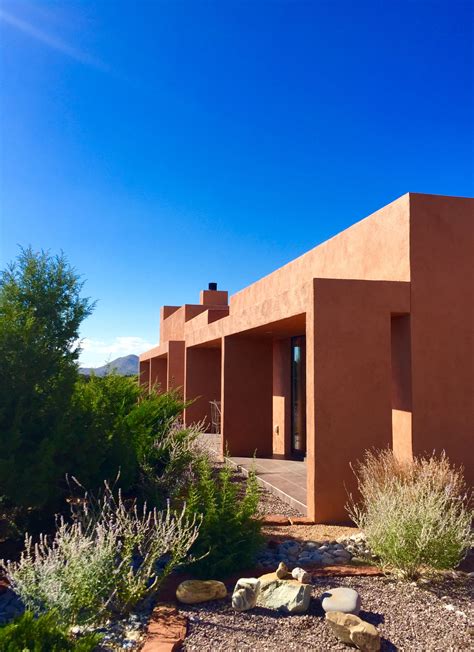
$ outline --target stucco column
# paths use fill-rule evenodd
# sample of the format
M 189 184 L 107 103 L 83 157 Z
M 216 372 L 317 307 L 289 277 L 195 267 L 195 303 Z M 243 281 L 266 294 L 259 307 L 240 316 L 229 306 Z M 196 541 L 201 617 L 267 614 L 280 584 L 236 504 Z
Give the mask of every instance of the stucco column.
M 185 362 L 184 358 L 185 354 L 185 345 L 184 341 L 169 341 L 168 346 L 168 357 L 167 384 L 168 390 L 175 389 L 184 390 L 184 368 Z
M 271 339 L 236 336 L 223 337 L 222 352 L 222 418 L 223 450 L 224 454 L 227 447 L 231 456 L 251 456 L 256 452 L 257 457 L 268 457 L 272 455 L 272 365 L 273 347 Z
M 154 389 L 159 393 L 163 393 L 167 391 L 167 358 L 165 357 L 155 358 L 151 358 L 150 363 L 150 389 Z
M 185 421 L 188 425 L 203 421 L 206 431 L 210 433 L 211 417 L 210 401 L 221 401 L 221 352 L 220 348 L 187 348 L 185 354 L 185 399 L 194 401 L 185 411 Z
M 356 493 L 356 482 L 350 466 L 363 457 L 365 450 L 372 448 L 385 448 L 392 445 L 392 383 L 391 360 L 391 313 L 409 313 L 409 283 L 314 279 L 314 302 L 307 340 L 308 352 L 308 402 L 312 401 L 308 414 L 308 442 L 312 441 L 308 452 L 308 515 L 323 523 L 337 523 L 349 520 L 345 508 L 349 493 Z
M 139 383 L 140 385 L 149 389 L 150 385 L 150 360 L 143 360 L 145 361 L 140 361 L 139 366 Z

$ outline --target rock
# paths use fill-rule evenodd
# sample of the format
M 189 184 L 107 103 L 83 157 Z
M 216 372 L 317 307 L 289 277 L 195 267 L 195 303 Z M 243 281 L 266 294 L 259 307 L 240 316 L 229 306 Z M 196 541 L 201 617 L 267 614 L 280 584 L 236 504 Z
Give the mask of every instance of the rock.
M 130 641 L 138 641 L 142 638 L 143 634 L 144 633 L 139 630 L 126 630 L 124 633 L 124 637 Z
M 358 625 L 360 621 L 360 617 L 353 615 L 335 611 L 326 613 L 325 619 L 327 622 L 331 630 L 339 640 L 348 645 L 352 645 L 352 641 L 350 637 L 350 628 Z
M 194 604 L 226 597 L 227 591 L 225 586 L 222 582 L 214 580 L 209 580 L 205 581 L 199 580 L 186 580 L 177 586 L 176 596 L 179 601 L 185 604 Z
M 306 612 L 309 606 L 311 595 L 311 585 L 307 584 L 303 584 L 293 579 L 281 579 L 277 578 L 276 573 L 270 573 L 260 577 L 260 593 L 257 599 L 257 604 L 260 606 L 281 611 L 288 613 L 302 613 Z
M 280 562 L 278 567 L 276 571 L 276 575 L 278 579 L 286 579 L 290 577 L 291 577 L 291 573 L 290 573 L 288 568 L 284 562 L 282 562 L 284 561 Z
M 180 648 L 186 636 L 187 626 L 187 620 L 185 616 L 179 613 L 177 609 L 171 605 L 161 604 L 154 608 L 148 623 L 147 630 L 147 638 L 140 652 L 156 652 L 156 650 L 176 650 Z
M 285 516 L 277 514 L 269 514 L 262 516 L 262 520 L 265 525 L 271 525 L 284 526 L 290 524 L 289 518 Z
M 311 575 L 301 567 L 295 567 L 291 573 L 291 575 L 293 578 L 301 583 L 308 584 L 311 582 Z
M 327 553 L 324 553 L 321 558 L 321 563 L 326 565 L 330 565 L 334 563 L 334 559 L 333 556 Z
M 291 542 L 291 544 L 285 543 L 281 544 L 278 550 L 278 552 L 286 557 L 290 557 L 297 556 L 299 552 L 299 548 L 300 548 L 298 544 L 294 542 Z
M 330 612 L 326 614 L 326 620 L 332 631 L 339 640 L 346 644 L 355 646 L 364 652 L 379 652 L 381 645 L 380 632 L 372 625 L 364 621 L 355 615 L 338 612 Z
M 349 538 L 358 543 L 364 543 L 366 542 L 366 538 L 364 532 L 363 534 L 362 532 L 357 534 L 351 535 L 351 537 Z
M 352 628 L 350 634 L 352 642 L 356 645 L 356 647 L 364 652 L 378 652 L 381 647 L 381 641 L 380 634 L 375 626 L 362 620 L 357 626 Z
M 235 610 L 240 611 L 245 611 L 255 607 L 260 590 L 260 581 L 255 578 L 242 578 L 237 581 L 232 597 L 232 605 Z
M 330 612 L 340 612 L 348 614 L 358 615 L 361 607 L 361 602 L 359 594 L 354 589 L 345 587 L 338 587 L 324 593 L 321 597 L 321 602 L 323 610 L 327 613 Z
M 319 542 L 307 541 L 304 547 L 309 550 L 314 550 L 319 548 L 320 546 Z

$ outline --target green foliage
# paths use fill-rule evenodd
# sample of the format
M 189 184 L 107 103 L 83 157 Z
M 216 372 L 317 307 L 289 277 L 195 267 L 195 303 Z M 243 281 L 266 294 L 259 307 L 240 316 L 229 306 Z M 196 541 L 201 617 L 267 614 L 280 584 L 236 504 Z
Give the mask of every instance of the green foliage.
M 119 491 L 117 500 L 107 485 L 105 491 L 97 501 L 87 496 L 75 508 L 73 522 L 60 519 L 53 539 L 43 535 L 35 545 L 28 535 L 25 541 L 25 549 L 18 562 L 5 562 L 3 566 L 14 589 L 26 606 L 35 613 L 54 611 L 62 624 L 99 622 L 112 613 L 126 613 L 145 597 L 156 590 L 163 578 L 185 559 L 198 534 L 198 518 L 188 517 L 183 513 L 160 512 L 125 504 Z
M 381 564 L 402 578 L 415 578 L 426 569 L 446 569 L 455 568 L 465 555 L 471 544 L 471 528 L 472 514 L 461 471 L 451 465 L 443 452 L 440 457 L 416 458 L 410 462 L 399 462 L 390 450 L 368 452 L 356 469 L 361 500 L 360 504 L 350 503 L 348 510 L 353 520 L 365 532 L 369 548 L 380 558 Z
M 256 553 L 262 542 L 260 521 L 256 518 L 260 494 L 257 478 L 254 472 L 250 472 L 243 494 L 234 479 L 231 467 L 226 464 L 215 476 L 208 459 L 198 461 L 197 479 L 190 488 L 186 507 L 188 515 L 203 515 L 198 538 L 191 551 L 197 560 L 192 566 L 192 572 L 199 577 L 208 578 L 221 578 L 234 571 L 252 565 Z
M 132 413 L 136 410 L 141 393 L 136 379 L 125 377 L 113 373 L 102 378 L 93 376 L 89 380 L 79 377 L 76 383 L 72 397 L 70 425 L 66 440 L 76 449 L 75 455 L 69 457 L 70 465 L 66 472 L 77 477 L 83 485 L 88 487 L 93 492 L 98 490 L 105 479 L 114 479 L 120 469 L 120 485 L 126 491 L 134 484 L 138 470 L 138 462 L 131 430 L 128 422 Z
M 79 478 L 82 484 L 96 491 L 105 479 L 114 478 L 120 470 L 120 484 L 124 492 L 134 491 L 156 505 L 163 505 L 165 500 L 179 492 L 196 456 L 193 443 L 198 433 L 197 428 L 184 428 L 179 421 L 185 405 L 177 392 L 172 391 L 163 394 L 149 393 L 138 386 L 135 378 L 123 377 L 112 373 L 102 378 L 93 376 L 88 380 L 80 378 L 76 384 L 73 400 L 73 420 L 69 437 L 78 446 L 70 472 Z
M 54 500 L 58 490 L 58 479 L 64 476 L 64 457 L 58 454 L 63 443 L 65 420 L 77 376 L 76 361 L 79 355 L 78 338 L 80 324 L 91 312 L 93 307 L 89 300 L 81 297 L 82 283 L 63 255 L 54 258 L 46 253 L 34 253 L 31 249 L 22 250 L 17 260 L 0 274 L 0 424 L 0 495 L 5 495 L 14 506 L 40 507 Z
M 69 637 L 66 628 L 58 624 L 56 616 L 51 612 L 35 618 L 32 612 L 28 611 L 10 623 L 0 628 L 0 651 L 5 652 L 90 652 L 100 643 L 101 635 L 97 634 L 87 634 L 76 640 Z

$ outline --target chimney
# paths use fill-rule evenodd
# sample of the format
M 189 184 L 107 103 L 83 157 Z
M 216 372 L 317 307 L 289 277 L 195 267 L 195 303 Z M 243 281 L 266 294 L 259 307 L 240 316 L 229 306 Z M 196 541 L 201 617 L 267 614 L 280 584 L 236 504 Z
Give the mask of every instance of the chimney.
M 226 291 L 218 290 L 218 284 L 215 282 L 208 282 L 208 290 L 202 290 L 200 296 L 200 304 L 207 306 L 228 306 L 228 292 Z

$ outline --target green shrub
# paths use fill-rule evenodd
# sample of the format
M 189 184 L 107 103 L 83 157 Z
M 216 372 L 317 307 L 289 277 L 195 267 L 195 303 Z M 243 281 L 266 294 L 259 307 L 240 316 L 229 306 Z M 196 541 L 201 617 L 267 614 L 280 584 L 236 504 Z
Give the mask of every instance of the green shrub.
M 351 500 L 348 509 L 351 518 L 365 533 L 369 547 L 385 567 L 401 577 L 415 578 L 425 569 L 444 569 L 455 568 L 465 555 L 471 544 L 470 530 L 472 517 L 461 471 L 452 466 L 444 454 L 427 458 L 416 458 L 411 462 L 399 462 L 390 450 L 366 452 L 364 459 L 355 468 L 361 499 L 360 505 Z
M 136 407 L 141 396 L 141 391 L 136 380 L 112 373 L 102 378 L 92 375 L 89 380 L 79 377 L 75 385 L 70 412 L 71 416 L 69 430 L 66 436 L 64 455 L 68 457 L 65 463 L 68 474 L 75 476 L 94 493 L 99 490 L 104 480 L 114 479 L 120 469 L 121 486 L 125 492 L 132 487 L 136 479 L 138 471 L 138 462 L 133 439 L 127 421 Z M 74 445 L 75 455 L 71 456 L 70 451 Z
M 73 521 L 59 519 L 55 537 L 51 540 L 42 534 L 36 545 L 27 535 L 24 550 L 19 562 L 8 562 L 3 565 L 11 584 L 26 606 L 35 613 L 54 611 L 63 624 L 99 622 L 106 617 L 107 612 L 126 613 L 142 599 L 156 590 L 164 577 L 177 565 L 184 561 L 198 534 L 198 519 L 185 517 L 184 512 L 176 514 L 143 508 L 139 509 L 135 504 L 127 507 L 119 494 L 116 500 L 107 485 L 106 490 L 97 501 L 87 497 L 76 506 Z
M 0 651 L 5 652 L 90 652 L 100 643 L 101 635 L 97 634 L 86 634 L 79 639 L 74 640 L 69 636 L 65 627 L 59 625 L 54 614 L 50 613 L 35 618 L 32 612 L 28 611 L 10 623 L 0 628 Z
M 112 373 L 104 377 L 91 376 L 90 380 L 78 379 L 73 397 L 74 418 L 71 441 L 77 444 L 77 453 L 71 460 L 70 474 L 74 474 L 82 484 L 95 491 L 101 486 L 103 481 L 115 477 L 120 470 L 120 484 L 125 493 L 132 491 L 155 505 L 164 506 L 166 499 L 178 494 L 188 476 L 196 457 L 193 443 L 200 429 L 183 427 L 180 420 L 186 404 L 175 390 L 161 394 L 151 393 L 139 387 L 135 379 Z
M 226 465 L 214 476 L 209 460 L 203 459 L 198 462 L 197 479 L 191 486 L 186 506 L 187 515 L 203 515 L 198 538 L 191 551 L 197 560 L 192 566 L 191 571 L 197 576 L 207 578 L 220 578 L 236 570 L 250 566 L 254 561 L 254 556 L 262 542 L 260 521 L 256 518 L 257 514 L 260 492 L 255 472 L 251 472 L 247 480 L 244 494 L 239 489 L 239 484 L 233 481 L 233 472 L 230 466 Z

